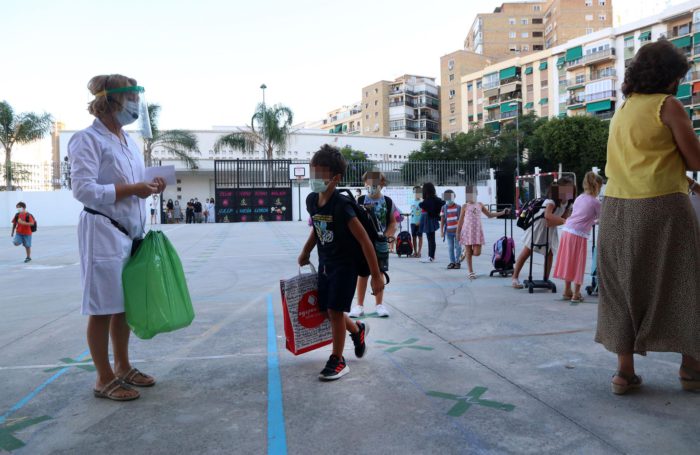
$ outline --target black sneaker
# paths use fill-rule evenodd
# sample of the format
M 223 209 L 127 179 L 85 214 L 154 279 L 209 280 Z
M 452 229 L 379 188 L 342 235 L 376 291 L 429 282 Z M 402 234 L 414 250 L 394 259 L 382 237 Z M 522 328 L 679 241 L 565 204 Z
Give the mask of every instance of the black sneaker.
M 455 263 L 454 265 L 454 269 L 461 269 L 461 263 Z
M 453 263 L 449 263 L 447 267 L 447 269 L 453 269 L 455 268 L 455 264 Z
M 346 363 L 344 358 L 339 358 L 335 355 L 331 355 L 324 369 L 319 375 L 319 380 L 329 381 L 336 380 L 347 374 L 349 372 L 349 368 Z
M 349 334 L 354 344 L 356 358 L 362 358 L 365 354 L 367 349 L 365 339 L 369 332 L 369 326 L 367 323 L 357 322 L 357 325 L 359 329 L 359 332 L 355 334 Z
M 28 258 L 25 258 L 24 263 L 27 263 L 31 261 L 32 259 L 30 257 L 26 257 Z

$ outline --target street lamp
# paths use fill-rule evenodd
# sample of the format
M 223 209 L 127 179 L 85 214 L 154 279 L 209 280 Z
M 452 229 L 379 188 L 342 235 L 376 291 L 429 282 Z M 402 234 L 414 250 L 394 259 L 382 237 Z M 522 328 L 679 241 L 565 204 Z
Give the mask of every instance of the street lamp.
M 511 107 L 515 106 L 516 110 L 516 178 L 520 176 L 520 163 L 519 140 L 519 102 L 512 102 L 508 104 Z
M 263 103 L 263 107 L 265 104 L 265 89 L 267 89 L 267 88 L 266 84 L 263 83 L 260 87 L 261 90 L 262 88 Z

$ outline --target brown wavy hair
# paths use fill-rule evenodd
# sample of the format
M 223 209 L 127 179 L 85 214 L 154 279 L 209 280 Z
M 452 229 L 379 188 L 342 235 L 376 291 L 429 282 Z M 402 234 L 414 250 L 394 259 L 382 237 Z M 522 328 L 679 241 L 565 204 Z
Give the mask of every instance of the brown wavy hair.
M 682 79 L 691 68 L 686 55 L 672 43 L 664 38 L 655 42 L 644 45 L 638 52 L 625 72 L 625 77 L 622 87 L 623 94 L 627 97 L 634 93 L 645 94 L 675 94 L 672 84 Z
M 88 84 L 88 91 L 94 96 L 106 90 L 137 85 L 137 80 L 119 74 L 112 74 L 108 75 L 99 75 L 92 78 Z M 120 109 L 124 100 L 124 94 L 119 93 L 102 96 L 96 96 L 88 105 L 88 110 L 91 115 L 98 117 L 111 114 Z

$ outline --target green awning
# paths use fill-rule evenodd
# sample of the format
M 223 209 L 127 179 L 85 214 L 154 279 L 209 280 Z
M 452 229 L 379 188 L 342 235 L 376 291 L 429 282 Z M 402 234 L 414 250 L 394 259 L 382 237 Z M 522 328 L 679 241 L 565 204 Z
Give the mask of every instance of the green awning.
M 687 98 L 691 96 L 692 86 L 689 84 L 680 84 L 678 90 L 676 94 L 676 97 L 680 99 Z
M 685 109 L 689 117 L 692 119 L 693 115 L 693 109 L 688 107 L 685 108 Z
M 557 59 L 556 66 L 560 68 L 564 66 L 565 61 L 565 57 L 560 57 Z
M 594 102 L 587 104 L 586 109 L 587 112 L 593 112 L 606 111 L 612 108 L 612 100 L 602 100 Z
M 525 70 L 525 74 L 528 75 L 533 73 L 533 67 L 531 66 L 527 66 Z
M 333 134 L 335 132 L 334 127 L 332 130 L 331 128 L 328 132 L 329 134 Z
M 506 102 L 501 104 L 500 107 L 500 112 L 503 113 L 515 111 L 518 109 L 519 103 L 514 101 L 509 101 L 511 102 Z
M 534 103 L 533 102 L 529 102 L 525 104 L 524 108 L 528 109 L 532 109 L 534 107 Z
M 676 47 L 681 48 L 690 47 L 691 45 L 692 37 L 690 36 L 684 36 L 686 37 L 679 38 L 671 41 Z
M 548 64 L 547 61 L 542 61 L 544 62 L 540 62 L 539 69 L 540 70 L 546 70 L 548 68 Z
M 539 102 L 540 105 L 543 105 L 548 104 L 548 98 L 542 98 Z
M 498 104 L 495 104 L 491 105 L 485 107 L 486 110 L 490 110 L 498 108 L 499 106 Z
M 632 35 L 628 36 L 627 36 L 623 39 L 626 41 L 635 39 L 634 38 L 634 36 Z
M 500 70 L 499 74 L 499 78 L 502 80 L 511 78 L 515 77 L 517 72 L 517 68 L 514 66 Z
M 583 101 L 582 101 L 578 104 L 576 104 L 567 106 L 567 109 L 570 110 L 576 110 L 581 109 L 585 106 L 583 106 Z
M 693 37 L 694 42 L 696 46 L 697 45 L 700 44 L 700 33 L 695 33 Z
M 485 128 L 489 129 L 493 131 L 500 131 L 501 126 L 499 122 L 497 121 L 492 121 L 494 122 L 485 123 Z
M 343 124 L 342 127 L 342 131 L 345 132 L 347 131 L 348 127 L 348 125 L 347 124 Z
M 700 57 L 697 57 L 693 59 L 694 63 L 699 63 L 700 61 Z M 699 45 L 700 43 L 700 42 L 698 43 Z
M 565 56 L 565 61 L 568 62 L 574 61 L 582 58 L 583 54 L 583 51 L 582 46 L 576 46 L 576 47 L 568 49 Z
M 558 113 L 558 118 L 566 118 L 567 116 L 568 115 L 564 112 L 563 112 L 559 114 Z
M 639 39 L 640 40 L 642 41 L 650 39 L 651 35 L 651 31 L 645 31 L 640 34 Z

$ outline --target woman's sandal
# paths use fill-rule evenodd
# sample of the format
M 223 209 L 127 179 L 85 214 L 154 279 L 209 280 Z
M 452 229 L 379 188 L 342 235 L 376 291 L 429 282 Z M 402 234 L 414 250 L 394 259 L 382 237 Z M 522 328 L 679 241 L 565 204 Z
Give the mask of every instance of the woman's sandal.
M 582 295 L 580 294 L 576 295 L 573 295 L 570 300 L 570 302 L 574 304 L 583 303 L 584 301 L 584 299 Z
M 150 387 L 154 386 L 156 382 L 155 379 L 141 372 L 136 368 L 132 368 L 128 373 L 120 377 L 123 382 L 129 385 L 139 387 Z M 150 382 L 136 382 L 135 378 L 140 375 L 148 380 L 150 379 Z
M 520 282 L 518 279 L 514 278 L 512 280 L 512 287 L 515 289 L 523 289 L 524 287 Z
M 468 275 L 468 277 L 470 280 L 474 280 L 478 277 L 477 276 L 474 272 L 470 272 Z
M 564 301 L 572 301 L 572 300 L 574 296 L 573 294 L 568 294 L 568 295 L 564 293 L 562 296 L 561 300 Z
M 681 370 L 685 373 L 691 377 L 687 378 L 679 377 L 681 384 L 683 390 L 688 391 L 700 391 L 700 371 L 698 371 L 686 366 L 681 366 Z
M 621 371 L 617 371 L 613 377 L 617 376 L 625 380 L 628 384 L 617 384 L 611 381 L 611 388 L 613 393 L 617 395 L 624 395 L 629 391 L 635 389 L 639 389 L 642 384 L 642 377 L 635 375 L 629 375 Z
M 138 399 L 141 395 L 131 387 L 125 383 L 122 379 L 116 377 L 101 389 L 93 389 L 94 396 L 97 398 L 103 398 L 115 401 L 132 401 Z M 114 393 L 121 389 L 122 390 L 133 391 L 137 393 L 135 395 L 119 396 Z

